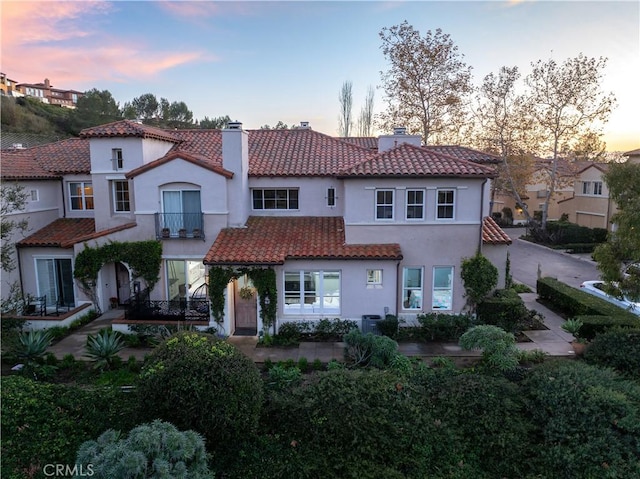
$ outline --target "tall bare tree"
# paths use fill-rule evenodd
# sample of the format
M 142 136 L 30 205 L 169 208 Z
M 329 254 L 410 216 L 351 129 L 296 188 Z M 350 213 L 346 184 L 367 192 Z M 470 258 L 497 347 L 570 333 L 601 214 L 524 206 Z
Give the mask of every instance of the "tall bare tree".
M 352 90 L 352 81 L 345 81 L 341 88 L 339 96 L 340 109 L 339 122 L 339 136 L 344 137 L 349 137 L 352 125 L 353 125 L 352 114 L 353 101 Z
M 607 59 L 603 58 L 589 58 L 581 54 L 576 57 L 567 59 L 560 66 L 553 60 L 544 61 L 540 60 L 532 64 L 532 71 L 525 80 L 529 90 L 526 106 L 540 132 L 540 150 L 551 155 L 552 161 L 550 176 L 550 184 L 547 190 L 543 206 L 541 228 L 546 231 L 549 203 L 555 192 L 558 173 L 558 161 L 563 151 L 572 150 L 572 144 L 607 120 L 610 113 L 615 104 L 614 94 L 602 92 L 601 83 Z
M 380 124 L 387 131 L 396 126 L 406 126 L 409 132 L 421 133 L 425 145 L 443 135 L 447 135 L 466 107 L 466 100 L 472 90 L 471 81 L 471 68 L 462 61 L 463 55 L 458 52 L 458 48 L 447 34 L 438 29 L 433 32 L 429 29 L 423 38 L 420 33 L 405 21 L 402 24 L 383 29 L 379 34 L 382 41 L 381 49 L 390 66 L 386 72 L 380 72 L 386 97 L 387 109 L 380 116 Z
M 375 91 L 373 86 L 368 86 L 367 95 L 365 99 L 365 102 L 361 110 L 356 124 L 359 136 L 363 137 L 372 136 L 373 132 L 373 114 Z

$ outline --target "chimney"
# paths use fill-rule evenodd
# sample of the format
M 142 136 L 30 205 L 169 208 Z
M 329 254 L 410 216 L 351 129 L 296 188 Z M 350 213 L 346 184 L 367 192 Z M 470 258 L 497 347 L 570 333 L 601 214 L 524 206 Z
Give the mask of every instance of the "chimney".
M 380 153 L 389 150 L 402 144 L 407 143 L 418 147 L 422 146 L 422 140 L 420 135 L 408 135 L 406 132 L 406 127 L 399 126 L 401 127 L 394 127 L 393 135 L 381 135 L 378 139 L 378 152 Z
M 50 84 L 50 80 L 47 78 L 45 78 L 44 81 L 44 85 L 46 89 L 50 89 L 51 85 Z
M 311 129 L 310 124 L 308 121 L 301 121 L 300 124 L 299 129 Z
M 222 129 L 222 164 L 223 168 L 233 173 L 233 178 L 227 180 L 227 208 L 228 212 L 227 227 L 240 227 L 245 225 L 250 211 L 250 193 L 248 181 L 248 170 L 249 166 L 248 151 L 248 133 L 242 129 L 242 122 L 235 121 L 228 123 L 226 128 Z

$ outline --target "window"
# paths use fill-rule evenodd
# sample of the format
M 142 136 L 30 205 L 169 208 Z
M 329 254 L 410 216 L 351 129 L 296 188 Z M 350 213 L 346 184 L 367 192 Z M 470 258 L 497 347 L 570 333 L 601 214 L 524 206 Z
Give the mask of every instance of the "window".
M 591 194 L 592 183 L 588 181 L 584 181 L 582 185 L 582 193 L 585 195 Z
M 94 210 L 94 205 L 93 190 L 91 182 L 74 182 L 70 183 L 69 182 L 71 210 Z
M 38 202 L 39 200 L 39 191 L 36 189 L 31 189 L 29 193 L 29 200 L 32 202 Z
M 453 267 L 446 266 L 448 267 L 434 267 L 433 272 L 433 282 L 432 305 L 432 310 L 452 310 L 452 291 Z
M 335 206 L 336 202 L 336 195 L 335 188 L 331 187 L 327 189 L 327 206 L 331 207 Z
M 113 168 L 113 170 L 119 170 L 123 168 L 123 158 L 122 149 L 118 148 L 114 148 L 113 150 L 112 148 L 112 155 L 111 159 Z
M 367 279 L 367 285 L 381 285 L 382 283 L 382 270 L 380 269 L 369 269 L 366 271 Z
M 593 182 L 593 194 L 596 195 L 602 195 L 602 182 L 596 181 L 597 182 Z
M 437 219 L 454 219 L 454 210 L 455 190 L 437 190 Z
M 602 195 L 602 181 L 584 181 L 582 184 L 582 195 Z
M 424 219 L 424 190 L 407 190 L 406 219 Z
M 376 219 L 393 219 L 393 198 L 394 194 L 393 190 L 376 190 Z
M 422 286 L 422 268 L 403 268 L 403 308 L 406 310 L 421 310 L 423 301 Z
M 74 306 L 75 301 L 74 296 L 72 262 L 70 258 L 36 258 L 36 268 L 38 292 L 38 296 L 42 296 L 46 295 L 46 301 L 47 305 L 53 305 L 57 304 L 67 306 Z
M 191 300 L 196 292 L 206 281 L 206 272 L 205 267 L 201 260 L 194 261 L 186 260 L 166 260 L 167 276 L 167 298 L 171 301 L 177 301 L 187 299 Z M 200 296 L 194 299 L 202 299 Z
M 285 271 L 284 276 L 285 285 L 284 290 L 284 313 L 289 314 L 340 314 L 340 272 L 336 271 Z
M 183 232 L 185 237 L 194 237 L 194 230 L 201 232 L 203 227 L 200 196 L 200 191 L 196 190 L 180 190 L 178 191 L 163 191 L 163 213 L 161 216 L 161 229 L 169 229 L 169 234 L 174 237 L 181 236 Z
M 253 210 L 271 210 L 275 209 L 282 210 L 295 210 L 299 208 L 298 201 L 298 189 L 252 189 L 253 203 Z
M 114 209 L 115 212 L 130 212 L 129 186 L 128 181 L 124 180 L 113 181 L 113 187 Z

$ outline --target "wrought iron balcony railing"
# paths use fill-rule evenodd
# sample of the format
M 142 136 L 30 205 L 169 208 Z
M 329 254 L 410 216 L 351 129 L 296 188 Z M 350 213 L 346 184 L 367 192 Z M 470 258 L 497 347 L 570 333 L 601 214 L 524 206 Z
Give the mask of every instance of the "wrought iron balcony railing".
M 207 299 L 189 299 L 185 298 L 178 300 L 149 300 L 147 290 L 131 297 L 125 306 L 125 319 L 133 320 L 156 321 L 209 321 L 210 317 L 210 308 Z
M 203 224 L 203 213 L 155 213 L 156 235 L 157 239 L 205 239 Z

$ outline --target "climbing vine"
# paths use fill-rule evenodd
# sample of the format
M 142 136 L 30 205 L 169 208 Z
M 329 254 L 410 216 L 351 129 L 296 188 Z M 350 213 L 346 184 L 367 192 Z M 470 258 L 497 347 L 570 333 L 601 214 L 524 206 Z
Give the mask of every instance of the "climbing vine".
M 225 299 L 224 294 L 229 282 L 237 278 L 242 275 L 247 274 L 256 288 L 260 303 L 261 317 L 265 329 L 275 325 L 277 306 L 277 297 L 276 276 L 275 271 L 271 268 L 242 268 L 220 267 L 211 267 L 209 271 L 209 292 L 212 312 L 214 319 L 218 323 L 222 323 L 224 316 Z
M 150 240 L 135 242 L 111 242 L 99 247 L 92 247 L 86 244 L 84 250 L 77 255 L 75 262 L 74 277 L 79 280 L 83 288 L 87 291 L 93 290 L 100 270 L 104 264 L 112 262 L 120 262 L 127 263 L 132 269 L 134 276 L 143 278 L 148 288 L 152 289 L 158 281 L 162 258 L 162 244 L 158 241 Z

